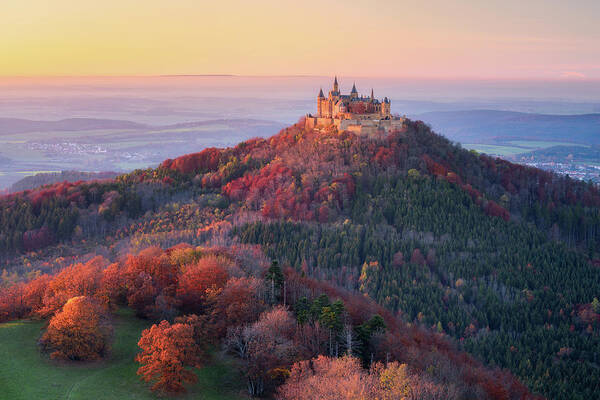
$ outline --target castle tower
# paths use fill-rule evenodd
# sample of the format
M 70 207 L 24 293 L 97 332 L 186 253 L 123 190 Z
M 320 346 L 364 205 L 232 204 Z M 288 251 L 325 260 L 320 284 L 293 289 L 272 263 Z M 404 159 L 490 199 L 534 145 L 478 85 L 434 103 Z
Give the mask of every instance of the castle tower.
M 333 88 L 333 92 L 338 93 L 339 93 L 339 87 L 338 83 L 337 76 L 335 76 L 334 81 Z
M 391 104 L 390 100 L 386 97 L 385 97 L 381 105 L 381 112 L 382 116 L 389 116 L 391 113 Z
M 374 92 L 372 87 L 370 101 L 373 102 L 374 102 Z
M 358 92 L 356 88 L 355 83 L 354 83 L 352 88 L 350 96 L 352 99 L 357 98 L 358 98 Z
M 323 88 L 321 88 L 317 98 L 317 115 L 318 117 L 322 117 L 323 116 L 325 99 L 322 89 Z

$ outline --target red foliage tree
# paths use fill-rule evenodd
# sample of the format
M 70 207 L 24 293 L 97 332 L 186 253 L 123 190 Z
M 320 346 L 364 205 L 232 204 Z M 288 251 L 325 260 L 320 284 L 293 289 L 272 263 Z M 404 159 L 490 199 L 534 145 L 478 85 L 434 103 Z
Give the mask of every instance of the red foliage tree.
M 371 376 L 363 370 L 358 360 L 350 357 L 334 358 L 320 356 L 316 359 L 298 362 L 292 367 L 289 378 L 284 385 L 279 388 L 277 398 L 283 400 L 310 400 L 314 399 L 329 400 L 361 399 L 374 398 L 374 389 L 375 383 Z
M 161 167 L 177 171 L 183 174 L 187 174 L 192 172 L 201 171 L 207 172 L 216 170 L 222 159 L 223 151 L 216 148 L 208 148 L 198 153 L 190 154 L 179 157 L 175 159 L 169 159 L 164 161 L 161 165 Z
M 485 208 L 485 211 L 488 215 L 493 216 L 500 217 L 506 221 L 510 221 L 510 213 L 505 209 L 492 200 L 489 200 Z
M 426 154 L 422 156 L 422 158 L 426 163 L 428 170 L 432 175 L 436 175 L 445 177 L 446 176 L 448 172 L 448 168 L 447 168 L 441 164 L 433 160 L 429 155 Z
M 26 251 L 31 251 L 39 249 L 47 246 L 54 242 L 53 235 L 47 227 L 41 227 L 43 228 L 28 231 L 24 232 L 23 237 L 23 246 Z
M 320 223 L 324 223 L 328 222 L 329 218 L 329 208 L 326 206 L 324 205 L 320 207 L 318 211 L 318 220 Z
M 177 281 L 178 267 L 162 249 L 155 247 L 151 247 L 142 251 L 136 256 L 128 256 L 124 266 L 124 279 L 127 291 L 127 301 L 130 307 L 134 309 L 137 315 L 143 317 L 165 317 L 174 313 L 173 306 L 175 302 L 174 298 Z M 160 295 L 160 304 L 156 303 Z
M 183 267 L 183 271 L 179 277 L 178 285 L 176 290 L 177 298 L 183 310 L 187 312 L 199 312 L 203 311 L 206 299 L 206 292 L 210 289 L 214 291 L 222 289 L 229 278 L 224 266 L 223 260 L 218 257 L 209 255 L 200 259 L 196 263 L 189 265 Z
M 400 250 L 393 255 L 392 264 L 395 267 L 401 267 L 403 264 L 404 266 L 404 257 L 402 252 Z
M 112 334 L 112 327 L 105 311 L 94 299 L 84 296 L 80 296 L 69 299 L 62 309 L 51 319 L 47 330 L 41 338 L 41 343 L 44 348 L 52 351 L 51 358 L 74 360 L 93 360 L 103 357 L 109 349 L 109 341 Z
M 145 382 L 155 382 L 151 390 L 167 393 L 174 393 L 185 392 L 184 384 L 196 382 L 197 376 L 187 367 L 197 367 L 201 358 L 200 350 L 194 339 L 194 329 L 190 324 L 176 323 L 172 325 L 168 322 L 163 320 L 160 324 L 154 325 L 148 329 L 144 330 L 138 344 L 143 351 L 136 356 L 136 361 L 142 364 L 137 372 Z
M 65 268 L 50 281 L 44 294 L 43 303 L 43 307 L 39 310 L 39 314 L 44 317 L 49 316 L 61 309 L 66 302 L 70 299 L 77 296 L 85 296 L 92 297 L 96 295 L 101 285 L 102 271 L 107 262 L 103 257 L 96 257 L 84 264 L 74 264 Z
M 119 263 L 113 263 L 103 270 L 98 298 L 111 309 L 115 309 L 118 305 L 126 303 L 127 292 L 126 287 L 126 282 L 124 281 L 123 270 Z
M 24 300 L 24 284 L 18 283 L 5 288 L 0 288 L 0 322 L 7 321 L 24 317 L 28 312 L 28 310 Z
M 425 265 L 426 263 L 426 261 L 420 250 L 417 248 L 416 247 L 413 251 L 410 262 L 414 264 L 421 265 Z
M 209 300 L 214 302 L 211 318 L 211 324 L 216 336 L 221 337 L 225 335 L 227 327 L 241 325 L 247 323 L 256 321 L 261 312 L 264 310 L 265 304 L 263 297 L 265 293 L 263 281 L 255 278 L 231 278 L 220 292 L 212 294 Z
M 128 279 L 127 283 L 128 293 L 127 300 L 128 304 L 135 312 L 138 317 L 149 317 L 153 314 L 156 298 L 158 297 L 159 291 L 150 275 L 144 272 L 141 272 Z
M 53 278 L 46 274 L 44 274 L 34 279 L 26 284 L 24 288 L 24 294 L 23 292 L 24 301 L 29 313 L 34 314 L 38 314 L 44 305 L 44 297 L 46 290 Z

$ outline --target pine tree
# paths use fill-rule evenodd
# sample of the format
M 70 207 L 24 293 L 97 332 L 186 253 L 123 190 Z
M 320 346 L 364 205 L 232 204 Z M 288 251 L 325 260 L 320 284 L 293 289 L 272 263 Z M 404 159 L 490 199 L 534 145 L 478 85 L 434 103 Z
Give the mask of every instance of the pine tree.
M 281 300 L 282 295 L 281 291 L 284 284 L 284 276 L 282 271 L 277 260 L 273 260 L 265 276 L 266 281 L 271 290 L 271 297 L 273 302 Z

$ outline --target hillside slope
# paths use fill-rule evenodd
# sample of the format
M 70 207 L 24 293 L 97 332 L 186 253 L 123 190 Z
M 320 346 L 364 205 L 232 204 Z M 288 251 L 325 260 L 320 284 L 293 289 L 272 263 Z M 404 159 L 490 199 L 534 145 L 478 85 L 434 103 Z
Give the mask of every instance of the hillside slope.
M 600 389 L 596 350 L 600 345 L 598 308 L 593 301 L 600 292 L 600 273 L 596 261 L 600 247 L 600 195 L 597 187 L 564 177 L 466 151 L 435 134 L 423 123 L 408 121 L 403 131 L 380 137 L 362 137 L 349 133 L 303 131 L 301 122 L 268 139 L 253 139 L 227 149 L 211 149 L 163 162 L 158 169 L 139 170 L 108 183 L 63 184 L 4 197 L 0 214 L 1 240 L 6 266 L 25 275 L 35 268 L 58 269 L 57 256 L 74 256 L 94 250 L 117 255 L 122 251 L 157 245 L 165 248 L 183 241 L 193 244 L 259 243 L 268 256 L 288 263 L 303 275 L 330 281 L 341 288 L 368 295 L 412 325 L 423 326 L 454 338 L 457 344 L 490 365 L 508 368 L 534 391 L 555 399 L 590 398 Z M 38 250 L 28 254 L 29 267 L 23 267 L 23 257 L 8 254 L 25 250 Z

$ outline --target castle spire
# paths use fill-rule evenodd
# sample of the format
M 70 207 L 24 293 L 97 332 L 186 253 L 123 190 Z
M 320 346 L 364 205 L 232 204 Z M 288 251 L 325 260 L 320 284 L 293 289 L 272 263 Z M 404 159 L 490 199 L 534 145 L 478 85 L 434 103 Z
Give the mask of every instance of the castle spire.
M 318 95 L 318 98 L 324 98 L 324 94 L 322 90 L 322 88 L 320 88 L 320 91 Z
M 336 75 L 334 79 L 333 90 L 335 92 L 339 92 L 339 89 L 337 77 Z
M 355 83 L 354 81 L 351 93 L 355 93 L 358 94 L 355 84 Z

